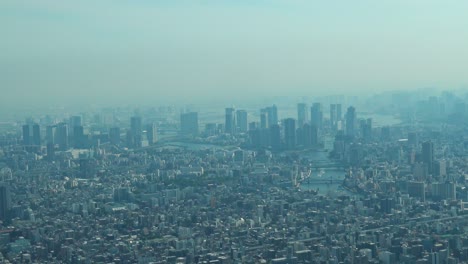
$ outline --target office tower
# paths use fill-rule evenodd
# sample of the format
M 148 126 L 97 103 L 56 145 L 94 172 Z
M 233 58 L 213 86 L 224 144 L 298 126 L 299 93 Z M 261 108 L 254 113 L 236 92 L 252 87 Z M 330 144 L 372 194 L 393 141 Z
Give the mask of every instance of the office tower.
M 156 143 L 157 139 L 157 129 L 155 124 L 153 123 L 149 124 L 147 124 L 146 129 L 146 133 L 149 146 L 150 145 L 152 145 Z
M 69 125 L 72 127 L 78 126 L 82 126 L 82 120 L 81 116 L 71 116 L 69 119 Z
M 188 112 L 190 113 L 185 113 L 181 114 L 180 119 L 181 117 L 180 123 L 181 121 L 181 133 L 185 135 L 198 135 L 199 130 L 198 125 L 198 113 L 196 112 Z
M 338 120 L 337 115 L 337 104 L 330 104 L 330 120 L 331 128 L 334 129 L 336 128 L 336 124 Z
M 132 147 L 141 147 L 142 145 L 142 121 L 140 116 L 135 116 L 131 117 L 131 133 L 132 141 L 131 143 Z
M 428 177 L 428 169 L 426 164 L 420 163 L 415 163 L 413 166 L 412 170 L 414 178 L 415 179 L 419 181 L 426 181 Z
M 270 134 L 270 146 L 271 146 L 273 150 L 280 150 L 281 146 L 281 130 L 279 125 L 277 124 L 275 124 L 269 127 Z
M 243 133 L 247 132 L 248 124 L 247 116 L 247 112 L 244 110 L 238 110 L 236 111 L 236 115 L 237 127 L 238 131 Z
M 349 107 L 348 107 L 346 115 L 346 136 L 348 136 L 350 138 L 354 138 L 355 136 L 356 130 L 355 132 L 356 118 L 355 108 L 351 106 Z
M 305 124 L 302 129 L 303 141 L 303 145 L 308 148 L 309 147 L 313 147 L 318 145 L 318 128 L 309 124 Z
M 265 148 L 269 146 L 271 141 L 271 139 L 270 130 L 267 128 L 263 129 L 260 129 L 260 147 Z
M 48 125 L 46 128 L 46 144 L 55 144 L 55 142 L 56 126 L 52 125 Z
M 456 187 L 455 183 L 451 182 L 445 182 L 443 183 L 432 183 L 431 187 L 432 195 L 434 200 L 446 199 L 451 200 L 456 200 Z
M 307 148 L 310 147 L 311 147 L 311 128 L 310 124 L 305 123 L 302 127 L 298 128 L 298 133 L 297 137 L 298 143 Z
M 301 127 L 299 126 L 296 130 L 296 145 L 299 147 L 304 146 L 305 135 L 304 134 L 303 127 Z
M 260 118 L 260 128 L 262 129 L 266 129 L 268 125 L 267 122 L 268 122 L 267 117 L 268 113 L 267 115 L 267 110 L 265 109 L 261 109 Z
M 259 128 L 258 123 L 256 122 L 250 122 L 249 125 L 249 130 L 253 130 Z
M 82 126 L 81 116 L 72 116 L 69 118 L 69 122 L 70 136 L 74 137 L 74 128 L 78 126 Z
M 9 188 L 10 187 L 3 183 L 0 186 L 0 219 L 5 222 L 6 220 L 7 222 L 10 220 L 11 200 L 11 196 Z
M 132 148 L 134 145 L 134 138 L 132 133 L 130 129 L 129 128 L 126 132 L 125 139 L 126 145 L 128 148 Z
M 31 144 L 30 127 L 28 124 L 22 126 L 23 145 L 28 146 L 32 145 Z
M 425 186 L 424 182 L 418 181 L 410 181 L 407 183 L 408 193 L 410 197 L 413 197 L 420 198 L 420 199 L 423 203 L 425 200 Z
M 296 127 L 295 123 L 296 121 L 292 118 L 288 118 L 284 120 L 285 130 L 285 145 L 286 149 L 294 149 L 296 145 Z
M 73 129 L 73 137 L 72 135 L 73 140 L 74 148 L 80 149 L 81 148 L 86 148 L 84 130 L 83 126 L 79 125 L 81 126 L 74 126 Z
M 434 158 L 434 147 L 432 142 L 431 141 L 427 141 L 422 143 L 422 159 L 423 163 L 427 166 L 429 174 L 432 174 L 433 170 Z
M 66 151 L 68 148 L 68 125 L 65 123 L 58 123 L 56 129 L 56 136 L 54 141 L 59 145 L 58 148 L 62 151 Z
M 52 161 L 55 159 L 55 147 L 53 143 L 47 143 L 46 149 L 47 153 L 47 160 Z
M 257 128 L 255 129 L 250 129 L 249 132 L 249 137 L 251 146 L 255 148 L 259 148 L 261 144 L 261 129 Z
M 300 103 L 297 105 L 298 123 L 298 127 L 302 127 L 304 124 L 308 122 L 308 116 L 307 105 L 304 103 Z
M 111 127 L 109 131 L 109 135 L 110 143 L 114 145 L 120 145 L 120 128 L 118 127 Z
M 360 122 L 361 130 L 361 136 L 364 140 L 368 142 L 371 141 L 372 137 L 372 119 L 370 118 L 366 119 L 362 119 Z
M 278 118 L 277 109 L 276 105 L 274 105 L 270 107 L 267 107 L 268 121 L 268 127 L 272 126 L 274 124 L 278 124 Z
M 209 123 L 205 124 L 205 136 L 213 136 L 217 134 L 218 134 L 217 124 L 215 123 Z
M 338 121 L 342 120 L 342 105 L 340 104 L 336 104 L 336 121 Z
M 226 108 L 225 111 L 225 133 L 227 133 L 231 134 L 235 133 L 235 120 L 234 113 L 235 109 L 233 108 Z
M 317 127 L 320 131 L 323 127 L 322 125 L 323 123 L 323 115 L 322 108 L 320 103 L 314 103 L 311 108 L 311 125 Z
M 33 145 L 38 146 L 42 145 L 41 144 L 41 141 L 40 128 L 39 124 L 34 124 L 33 127 L 33 132 L 32 141 Z

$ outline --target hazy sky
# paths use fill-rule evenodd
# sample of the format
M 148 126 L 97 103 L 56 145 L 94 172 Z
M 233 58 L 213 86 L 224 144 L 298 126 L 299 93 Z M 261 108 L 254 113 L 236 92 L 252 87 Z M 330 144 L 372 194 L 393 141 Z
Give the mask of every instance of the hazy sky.
M 209 98 L 283 95 L 288 94 L 309 96 L 347 91 L 364 91 L 429 87 L 458 88 L 468 83 L 468 1 L 396 0 L 229 0 L 182 1 L 174 0 L 0 0 L 0 100 L 2 104 L 38 101 L 53 103 L 58 100 L 123 102 L 129 100 L 155 101 L 172 100 L 177 97 L 187 102 L 205 96 Z

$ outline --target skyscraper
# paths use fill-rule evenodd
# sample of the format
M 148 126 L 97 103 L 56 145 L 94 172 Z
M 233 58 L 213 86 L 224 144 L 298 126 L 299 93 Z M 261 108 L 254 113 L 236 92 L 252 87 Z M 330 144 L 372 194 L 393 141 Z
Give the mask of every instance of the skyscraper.
M 261 109 L 260 118 L 260 128 L 262 129 L 266 129 L 268 125 L 267 122 L 268 122 L 267 117 L 268 113 L 267 115 L 267 110 L 265 109 Z
M 317 127 L 320 131 L 323 127 L 322 125 L 323 123 L 323 115 L 322 108 L 320 103 L 314 103 L 311 108 L 311 125 Z
M 356 117 L 355 108 L 351 106 L 349 107 L 348 107 L 346 115 L 346 136 L 348 136 L 350 138 L 354 138 L 356 133 L 356 128 L 355 130 L 356 122 Z
M 306 123 L 308 122 L 308 116 L 307 105 L 304 103 L 299 103 L 297 106 L 298 122 L 298 126 L 301 127 Z
M 55 140 L 56 126 L 52 125 L 48 125 L 46 128 L 46 144 L 55 144 Z
M 2 183 L 1 185 L 0 183 L 0 219 L 5 222 L 10 220 L 11 200 L 11 196 L 9 188 L 7 185 Z
M 267 107 L 268 121 L 268 127 L 269 127 L 275 124 L 278 124 L 278 116 L 277 109 L 276 105 L 274 105 L 270 107 Z
M 422 147 L 422 158 L 423 162 L 427 167 L 429 173 L 430 175 L 433 171 L 434 159 L 434 149 L 433 142 L 429 141 L 425 141 L 427 142 L 423 142 Z
M 336 128 L 337 116 L 337 105 L 335 104 L 330 104 L 330 120 L 331 128 L 334 129 Z
M 73 137 L 73 142 L 74 148 L 80 149 L 81 148 L 86 148 L 84 130 L 83 126 L 79 125 L 80 126 L 74 126 L 73 129 L 73 134 L 72 139 Z
M 153 145 L 157 140 L 157 128 L 155 124 L 153 123 L 149 123 L 151 124 L 147 124 L 146 128 L 146 132 L 148 143 L 149 145 Z
M 41 141 L 40 128 L 39 124 L 34 124 L 33 127 L 33 132 L 32 141 L 33 145 L 38 146 L 42 145 L 41 144 Z
M 233 134 L 235 131 L 235 125 L 234 108 L 226 108 L 225 111 L 225 133 Z
M 280 126 L 277 124 L 275 124 L 269 127 L 270 134 L 270 146 L 271 146 L 273 150 L 279 150 L 281 147 L 281 135 Z
M 340 104 L 336 104 L 336 121 L 338 121 L 342 120 L 342 105 Z
M 56 136 L 55 140 L 56 142 L 59 146 L 59 150 L 64 151 L 66 151 L 67 150 L 69 145 L 68 142 L 68 125 L 65 123 L 58 123 L 56 129 Z
M 71 116 L 69 119 L 69 131 L 71 138 L 72 136 L 73 138 L 75 129 L 74 128 L 78 126 L 82 126 L 81 116 Z
M 135 116 L 131 117 L 131 130 L 130 130 L 132 138 L 132 147 L 141 147 L 142 141 L 142 120 L 140 116 Z
M 247 112 L 244 110 L 238 110 L 236 111 L 236 115 L 237 127 L 238 131 L 243 133 L 247 132 L 248 127 Z
M 288 118 L 284 120 L 285 130 L 285 145 L 286 149 L 294 149 L 296 145 L 296 121 L 292 118 Z
M 28 124 L 22 126 L 23 145 L 28 146 L 32 145 L 31 144 L 30 127 Z
M 361 126 L 361 136 L 364 140 L 368 142 L 372 140 L 372 119 L 370 118 L 366 119 L 362 119 L 360 124 Z
M 198 113 L 196 112 L 190 112 L 188 113 L 182 113 L 180 117 L 181 125 L 181 133 L 187 135 L 198 135 L 199 130 L 198 119 Z

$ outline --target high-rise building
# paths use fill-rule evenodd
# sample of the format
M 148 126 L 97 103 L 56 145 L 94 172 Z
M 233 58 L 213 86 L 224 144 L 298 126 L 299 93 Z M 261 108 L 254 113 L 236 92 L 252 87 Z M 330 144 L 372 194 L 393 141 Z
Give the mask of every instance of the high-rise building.
M 260 128 L 262 129 L 266 129 L 268 127 L 267 110 L 265 109 L 261 109 L 260 118 Z
M 131 117 L 131 128 L 130 130 L 132 138 L 132 147 L 141 147 L 142 145 L 142 120 L 140 116 L 135 116 Z
M 110 143 L 114 145 L 120 145 L 120 128 L 118 127 L 111 127 L 109 131 L 109 135 Z
M 242 110 L 238 110 L 236 111 L 236 115 L 237 127 L 238 131 L 243 133 L 247 132 L 248 127 L 247 112 L 248 111 Z
M 270 146 L 271 146 L 273 150 L 280 150 L 281 146 L 281 130 L 279 125 L 277 124 L 275 124 L 269 127 L 270 134 Z
M 361 129 L 361 136 L 364 140 L 368 142 L 372 140 L 372 119 L 370 118 L 366 119 L 362 119 L 360 123 Z
M 235 109 L 233 108 L 226 108 L 225 111 L 225 133 L 227 133 L 231 134 L 235 133 L 235 120 L 234 113 Z
M 342 120 L 342 105 L 340 104 L 336 104 L 336 121 L 338 121 Z
M 5 222 L 10 220 L 11 200 L 11 196 L 9 188 L 9 186 L 3 183 L 1 184 L 0 185 L 0 219 Z
M 308 117 L 307 104 L 303 103 L 299 103 L 297 106 L 298 122 L 298 127 L 302 127 L 304 124 L 308 122 Z
M 190 112 L 188 113 L 182 113 L 180 117 L 181 119 L 181 133 L 187 135 L 198 135 L 199 130 L 198 117 L 198 113 L 196 112 Z
M 346 136 L 348 136 L 350 138 L 354 138 L 356 135 L 356 128 L 355 130 L 356 122 L 356 117 L 355 108 L 351 106 L 349 107 L 348 107 L 346 115 Z
M 322 108 L 320 103 L 314 103 L 311 108 L 311 125 L 317 127 L 320 131 L 323 127 L 323 115 Z
M 82 126 L 81 116 L 71 116 L 69 119 L 69 131 L 71 138 L 72 136 L 73 138 L 75 129 L 74 128 L 78 126 Z
M 330 104 L 330 124 L 332 129 L 334 129 L 336 128 L 336 124 L 338 120 L 337 115 L 337 104 Z
M 294 149 L 296 145 L 296 121 L 292 118 L 286 118 L 284 122 L 285 131 L 284 136 L 285 134 L 285 145 L 286 149 Z
M 318 128 L 309 124 L 305 124 L 302 129 L 302 134 L 304 138 L 303 139 L 303 143 L 304 147 L 313 147 L 318 145 Z
M 147 124 L 146 129 L 146 133 L 149 146 L 150 145 L 152 145 L 156 143 L 157 139 L 157 128 L 155 124 L 153 123 L 149 123 L 151 124 Z
M 278 124 L 278 116 L 277 109 L 276 105 L 274 105 L 270 107 L 267 107 L 268 121 L 268 127 L 269 127 L 275 124 Z
M 310 124 L 305 123 L 302 127 L 300 127 L 296 130 L 298 131 L 297 136 L 297 140 L 298 144 L 303 146 L 307 148 L 310 147 L 311 147 L 311 128 Z
M 81 126 L 74 126 L 73 129 L 73 134 L 72 139 L 73 137 L 73 142 L 74 148 L 80 149 L 86 147 L 84 131 L 84 127 L 80 125 Z
M 433 198 L 437 200 L 437 199 L 441 199 L 456 200 L 456 187 L 455 183 L 451 182 L 445 182 L 443 183 L 432 183 L 431 189 Z
M 23 145 L 28 146 L 32 145 L 31 144 L 30 127 L 28 124 L 22 126 Z
M 33 128 L 33 132 L 32 141 L 33 145 L 38 146 L 42 145 L 41 144 L 41 141 L 40 128 L 39 124 L 34 124 L 32 128 Z
M 61 123 L 57 124 L 55 136 L 56 136 L 54 141 L 58 144 L 59 150 L 64 151 L 66 151 L 67 150 L 69 146 L 68 137 L 68 125 L 65 123 Z
M 429 174 L 432 174 L 433 170 L 434 160 L 434 146 L 432 142 L 431 141 L 427 141 L 422 143 L 422 159 L 423 163 L 427 166 Z
M 56 126 L 54 125 L 48 125 L 46 128 L 46 144 L 55 144 L 56 130 Z
M 47 143 L 46 147 L 47 155 L 47 160 L 52 161 L 54 161 L 55 157 L 55 147 L 53 143 Z
M 72 128 L 76 126 L 82 126 L 82 120 L 81 116 L 71 116 L 69 119 L 69 124 L 71 128 L 72 126 Z
M 413 197 L 420 198 L 420 200 L 424 202 L 425 200 L 425 183 L 421 181 L 410 181 L 407 183 L 408 193 L 410 197 Z

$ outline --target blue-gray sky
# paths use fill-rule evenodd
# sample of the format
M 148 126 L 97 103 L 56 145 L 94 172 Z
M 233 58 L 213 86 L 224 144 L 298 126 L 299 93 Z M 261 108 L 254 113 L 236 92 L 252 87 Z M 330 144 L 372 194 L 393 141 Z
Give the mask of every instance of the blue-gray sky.
M 426 87 L 457 88 L 467 85 L 468 74 L 468 0 L 435 1 L 431 0 L 233 0 L 166 0 L 1 0 L 0 5 L 0 75 L 1 103 L 10 104 L 36 100 L 47 103 L 59 100 L 120 102 L 141 100 L 158 102 L 179 97 L 186 102 L 204 97 L 220 98 L 269 95 L 278 96 L 287 94 L 308 96 L 346 91 L 357 92 L 376 90 L 405 89 Z

